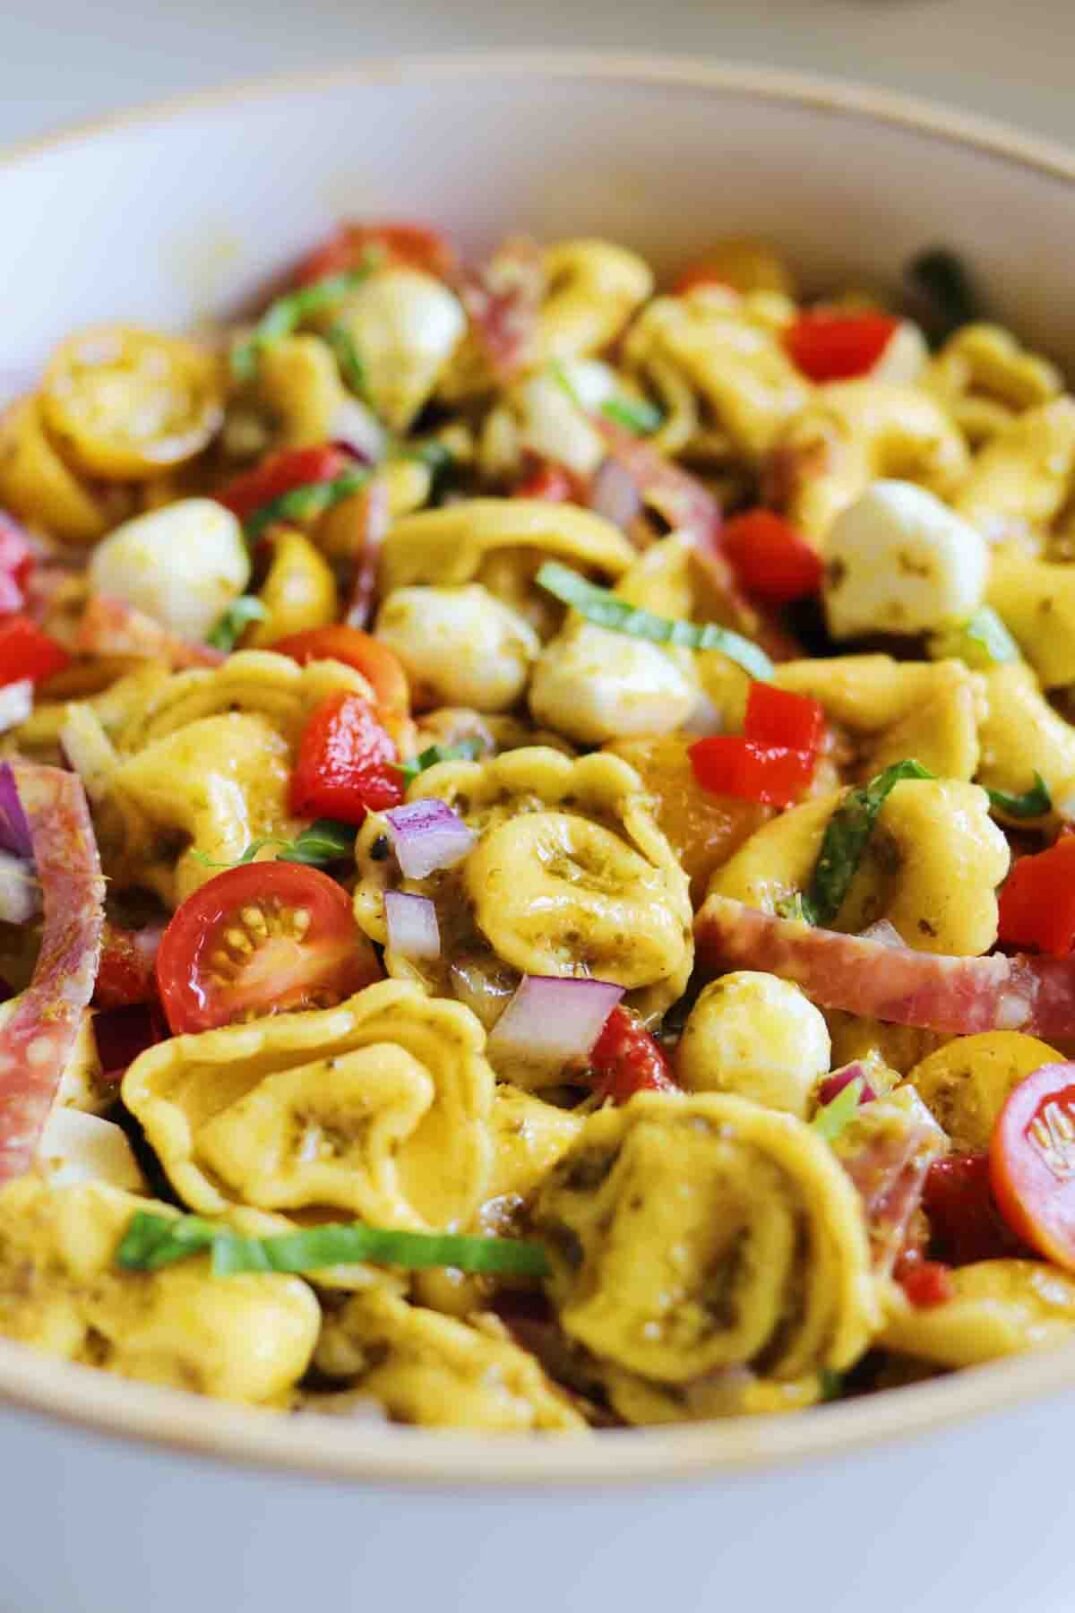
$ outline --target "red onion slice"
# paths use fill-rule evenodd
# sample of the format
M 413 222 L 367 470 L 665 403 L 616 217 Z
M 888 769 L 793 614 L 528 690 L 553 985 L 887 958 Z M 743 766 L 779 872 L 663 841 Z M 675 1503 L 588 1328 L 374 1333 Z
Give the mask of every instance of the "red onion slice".
M 0 851 L 0 921 L 16 925 L 25 925 L 36 917 L 40 910 L 41 902 L 40 889 L 28 864 L 9 853 Z
M 450 867 L 462 860 L 472 849 L 476 838 L 473 832 L 445 802 L 430 797 L 388 811 L 385 815 L 399 867 L 406 878 L 421 879 L 438 870 Z
M 866 1067 L 862 1061 L 856 1060 L 833 1072 L 823 1079 L 817 1091 L 818 1104 L 824 1107 L 828 1105 L 855 1079 L 862 1082 L 858 1100 L 859 1106 L 876 1100 L 877 1095 L 869 1082 Z
M 24 860 L 32 860 L 34 855 L 33 841 L 27 815 L 21 802 L 13 768 L 10 763 L 4 762 L 0 767 L 0 848 Z
M 26 721 L 31 714 L 33 705 L 33 685 L 31 680 L 23 679 L 0 687 L 0 733 L 8 731 Z
M 563 1066 L 574 1060 L 584 1059 L 593 1048 L 609 1016 L 624 995 L 624 988 L 613 983 L 591 979 L 525 976 L 497 1022 L 489 1038 L 489 1055 L 533 1065 Z
M 642 510 L 642 500 L 637 483 L 622 463 L 613 457 L 606 457 L 597 469 L 591 485 L 589 500 L 591 510 L 626 532 Z
M 441 942 L 436 910 L 433 901 L 420 895 L 391 891 L 385 894 L 384 903 L 389 948 L 404 958 L 415 960 L 434 959 L 440 955 Z

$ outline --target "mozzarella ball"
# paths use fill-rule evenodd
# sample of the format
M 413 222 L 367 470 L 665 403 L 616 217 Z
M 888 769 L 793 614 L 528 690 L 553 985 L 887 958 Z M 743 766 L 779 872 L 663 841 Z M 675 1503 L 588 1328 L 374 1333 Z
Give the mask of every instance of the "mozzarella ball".
M 655 644 L 584 622 L 571 625 L 544 649 L 534 671 L 529 699 L 534 720 L 579 743 L 598 745 L 617 738 L 664 734 L 680 729 L 694 709 L 698 693 L 695 683 L 672 657 Z
M 826 543 L 827 573 L 824 594 L 829 629 L 837 640 L 876 632 L 904 634 L 935 630 L 970 616 L 983 602 L 988 572 L 988 548 L 982 535 L 931 493 L 907 481 L 877 480 L 834 521 Z
M 437 278 L 408 267 L 391 267 L 370 276 L 346 300 L 339 312 L 338 321 L 349 333 L 362 364 L 366 394 L 377 416 L 391 432 L 405 432 L 430 397 L 466 329 L 466 316 L 458 298 Z
M 485 712 L 503 711 L 515 704 L 524 692 L 530 669 L 540 650 L 540 641 L 528 622 L 479 584 L 456 587 L 415 586 L 395 589 L 382 606 L 376 625 L 377 635 L 398 654 L 411 680 L 417 702 L 426 706 L 457 705 Z
M 728 1092 L 805 1119 L 817 1080 L 830 1069 L 831 1045 L 825 1018 L 796 985 L 766 973 L 740 970 L 706 985 L 690 1014 L 676 1052 L 676 1069 L 687 1090 Z
M 228 509 L 211 499 L 195 498 L 179 501 L 121 524 L 96 548 L 89 564 L 89 577 L 92 589 L 118 599 L 151 616 L 176 634 L 195 641 L 204 640 L 222 613 L 244 590 L 250 578 L 250 559 L 239 520 Z
M 92 1181 L 135 1192 L 144 1191 L 145 1182 L 125 1133 L 119 1126 L 98 1116 L 71 1107 L 54 1107 L 43 1130 L 38 1147 L 37 1157 L 55 1186 Z

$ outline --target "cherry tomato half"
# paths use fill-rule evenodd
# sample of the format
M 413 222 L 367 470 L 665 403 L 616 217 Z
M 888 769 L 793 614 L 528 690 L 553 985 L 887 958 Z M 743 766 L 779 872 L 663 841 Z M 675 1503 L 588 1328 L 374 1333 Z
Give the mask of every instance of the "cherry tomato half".
M 388 646 L 367 633 L 342 623 L 304 630 L 277 640 L 270 648 L 303 664 L 316 660 L 336 660 L 357 670 L 365 677 L 373 691 L 378 705 L 384 711 L 406 717 L 410 709 L 410 691 L 405 671 L 397 656 Z
M 205 883 L 176 910 L 162 937 L 156 963 L 158 987 L 168 1025 L 174 1034 L 195 1032 L 283 1011 L 333 1006 L 381 976 L 371 945 L 356 926 L 348 894 L 324 873 L 308 867 L 278 861 L 249 863 L 227 870 Z
M 1045 1064 L 1014 1087 L 994 1127 L 990 1150 L 990 1177 L 995 1200 L 1008 1225 L 1025 1243 L 1066 1270 L 1075 1271 L 1075 1062 Z
M 611 1012 L 591 1052 L 589 1060 L 597 1096 L 602 1099 L 611 1098 L 617 1105 L 625 1103 L 639 1091 L 678 1091 L 665 1055 L 652 1035 L 629 1009 L 619 1004 Z
M 418 269 L 440 278 L 447 278 L 454 273 L 457 262 L 455 251 L 445 238 L 432 229 L 415 224 L 386 222 L 375 224 L 345 223 L 330 237 L 300 262 L 295 274 L 296 284 L 311 284 L 324 278 L 358 268 L 370 250 L 381 252 L 389 265 Z

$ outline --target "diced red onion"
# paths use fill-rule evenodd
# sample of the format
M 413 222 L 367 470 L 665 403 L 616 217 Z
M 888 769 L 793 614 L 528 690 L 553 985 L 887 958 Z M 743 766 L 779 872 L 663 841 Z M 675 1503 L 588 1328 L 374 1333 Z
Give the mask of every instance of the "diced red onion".
M 23 860 L 7 852 L 0 851 L 0 922 L 18 925 L 28 924 L 41 910 L 41 895 L 40 888 L 29 865 Z
M 593 511 L 625 531 L 642 511 L 642 500 L 637 483 L 622 463 L 612 456 L 605 458 L 599 466 L 592 480 L 589 503 Z
M 384 903 L 389 948 L 404 958 L 413 959 L 434 959 L 440 955 L 441 945 L 439 927 L 434 903 L 428 898 L 404 892 L 389 891 L 385 894 Z
M 14 772 L 10 763 L 5 762 L 0 765 L 0 848 L 26 860 L 33 859 L 33 844 L 29 823 L 20 799 Z
M 386 433 L 370 409 L 358 399 L 347 398 L 337 406 L 329 422 L 328 436 L 334 445 L 343 449 L 363 464 L 377 464 L 384 458 L 387 442 Z
M 489 1039 L 489 1054 L 533 1064 L 562 1066 L 576 1059 L 583 1059 L 590 1053 L 612 1011 L 624 994 L 624 988 L 613 983 L 590 979 L 525 976 L 496 1024 Z
M 108 1082 L 117 1084 L 129 1066 L 143 1051 L 164 1039 L 166 1032 L 162 1014 L 156 1004 L 140 1003 L 96 1011 L 92 1018 L 92 1029 L 103 1076 Z
M 8 731 L 26 721 L 31 714 L 33 705 L 33 685 L 31 680 L 23 679 L 0 687 L 0 733 Z
M 877 1095 L 867 1079 L 866 1067 L 861 1060 L 853 1062 L 829 1074 L 820 1084 L 817 1095 L 819 1104 L 824 1107 L 833 1102 L 838 1095 L 854 1080 L 861 1080 L 861 1086 L 858 1101 L 859 1105 L 875 1101 Z
M 904 948 L 906 944 L 896 928 L 886 919 L 880 919 L 860 933 L 862 939 L 873 941 L 891 948 Z
M 421 879 L 435 871 L 453 866 L 467 855 L 475 843 L 475 834 L 443 800 L 422 799 L 388 811 L 385 815 L 399 867 L 407 879 Z

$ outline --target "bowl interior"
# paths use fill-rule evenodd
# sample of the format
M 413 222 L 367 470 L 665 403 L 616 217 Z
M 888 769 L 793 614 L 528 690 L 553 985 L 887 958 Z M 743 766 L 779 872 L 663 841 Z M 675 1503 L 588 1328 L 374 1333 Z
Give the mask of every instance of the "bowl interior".
M 472 252 L 515 230 L 543 235 L 604 234 L 640 249 L 667 270 L 726 233 L 762 233 L 783 245 L 811 288 L 892 284 L 909 254 L 938 243 L 967 254 L 994 314 L 1075 370 L 1075 301 L 1068 286 L 1075 247 L 1075 158 L 1040 143 L 882 94 L 755 69 L 581 59 L 490 59 L 375 65 L 331 77 L 231 91 L 31 147 L 0 165 L 0 262 L 8 307 L 0 369 L 7 392 L 65 331 L 102 319 L 182 327 L 238 305 L 342 215 L 419 218 L 447 228 Z M 485 1441 L 371 1427 L 321 1429 L 235 1411 L 58 1365 L 0 1340 L 0 1396 L 101 1428 L 314 1471 L 457 1482 L 467 1479 L 621 1479 L 790 1459 L 930 1426 L 1075 1381 L 1075 1350 L 796 1417 L 617 1436 L 600 1443 Z

